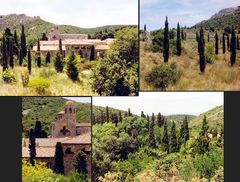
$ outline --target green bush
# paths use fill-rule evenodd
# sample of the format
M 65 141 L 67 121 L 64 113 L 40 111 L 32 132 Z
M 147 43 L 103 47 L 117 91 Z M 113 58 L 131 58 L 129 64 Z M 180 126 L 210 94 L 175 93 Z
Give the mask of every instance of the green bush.
M 40 77 L 46 78 L 50 78 L 50 77 L 55 75 L 58 73 L 54 70 L 52 70 L 48 68 L 42 68 L 40 72 Z
M 47 90 L 50 86 L 50 81 L 41 77 L 39 77 L 35 79 L 30 81 L 28 85 L 30 87 L 35 88 L 36 92 L 41 95 L 42 95 L 46 94 Z
M 8 84 L 15 82 L 16 82 L 16 80 L 15 76 L 12 71 L 11 71 L 8 69 L 6 69 L 2 74 L 2 78 L 5 83 L 10 83 Z
M 29 81 L 29 75 L 28 71 L 26 71 L 21 74 L 22 82 L 23 87 L 26 87 L 28 85 Z
M 160 88 L 163 90 L 165 90 L 168 86 L 168 85 L 176 83 L 180 78 L 181 74 L 182 74 L 180 69 L 177 68 L 176 64 L 174 64 L 174 63 L 169 66 L 169 65 L 164 63 L 156 66 L 149 72 L 147 74 L 145 77 L 145 81 L 146 81 L 151 84 L 158 88 Z
M 212 44 L 208 43 L 207 45 L 206 43 L 205 52 L 205 59 L 207 63 L 212 64 L 213 64 L 215 60 L 214 61 L 215 57 L 214 48 Z

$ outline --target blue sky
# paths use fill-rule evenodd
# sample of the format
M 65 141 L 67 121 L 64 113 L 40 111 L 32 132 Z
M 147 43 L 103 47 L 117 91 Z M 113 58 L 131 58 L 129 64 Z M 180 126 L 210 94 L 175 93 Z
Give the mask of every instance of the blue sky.
M 43 19 L 51 22 L 57 24 L 67 24 L 74 25 L 87 28 L 101 26 L 103 25 L 132 24 L 138 25 L 138 0 L 0 0 L 0 14 L 4 15 L 12 13 L 21 14 L 26 14 L 30 16 L 39 16 Z
M 216 13 L 220 10 L 224 8 L 233 7 L 240 5 L 240 0 L 141 0 L 140 7 L 140 25 L 142 29 L 144 24 L 148 24 L 147 25 L 148 30 L 154 30 L 159 28 L 164 27 L 165 17 L 168 16 L 169 22 L 169 27 L 176 27 L 178 22 L 183 26 L 192 26 L 199 22 L 203 20 L 209 19 L 212 15 Z
M 163 115 L 180 114 L 189 114 L 198 115 L 215 107 L 223 104 L 223 92 L 140 92 L 138 97 L 93 97 L 93 105 L 100 106 L 107 106 L 127 111 L 129 107 L 133 113 L 139 115 L 143 110 L 147 114 L 151 115 L 153 111 L 156 115 L 160 111 Z

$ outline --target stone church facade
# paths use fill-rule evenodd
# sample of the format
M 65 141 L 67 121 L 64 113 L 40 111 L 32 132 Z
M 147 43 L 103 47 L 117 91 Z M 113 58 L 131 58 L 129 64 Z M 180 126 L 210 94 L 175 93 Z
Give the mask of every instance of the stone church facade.
M 67 174 L 71 171 L 75 169 L 75 161 L 78 154 L 81 151 L 85 153 L 87 157 L 87 164 L 88 176 L 91 176 L 91 123 L 77 123 L 76 116 L 76 110 L 74 102 L 70 101 L 67 101 L 64 107 L 64 110 L 57 114 L 57 121 L 52 124 L 52 132 L 49 138 L 36 138 L 36 160 L 39 161 L 46 162 L 46 164 L 49 168 L 53 168 L 54 162 L 55 151 L 55 147 L 57 142 L 61 142 L 63 148 L 64 156 L 64 173 Z M 22 158 L 29 158 L 29 139 L 23 139 L 22 144 Z

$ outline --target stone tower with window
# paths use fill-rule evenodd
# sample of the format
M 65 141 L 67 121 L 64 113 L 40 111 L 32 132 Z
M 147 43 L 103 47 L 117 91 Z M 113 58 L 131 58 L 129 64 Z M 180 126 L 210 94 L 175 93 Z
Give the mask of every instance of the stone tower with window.
M 57 120 L 56 122 L 52 124 L 52 138 L 66 137 L 71 136 L 71 137 L 76 136 L 77 132 L 76 127 L 76 112 L 75 103 L 71 101 L 67 101 L 64 107 L 64 111 L 59 112 L 57 115 Z

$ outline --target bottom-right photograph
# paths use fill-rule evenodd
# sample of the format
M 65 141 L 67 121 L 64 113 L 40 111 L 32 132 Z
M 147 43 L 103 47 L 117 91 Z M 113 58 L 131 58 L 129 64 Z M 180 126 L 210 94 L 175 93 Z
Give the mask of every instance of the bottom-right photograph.
M 140 92 L 138 97 L 93 97 L 92 104 L 92 181 L 98 181 L 103 182 L 112 181 L 116 182 L 120 181 L 171 182 L 209 182 L 219 182 L 224 181 L 224 117 L 223 92 Z

